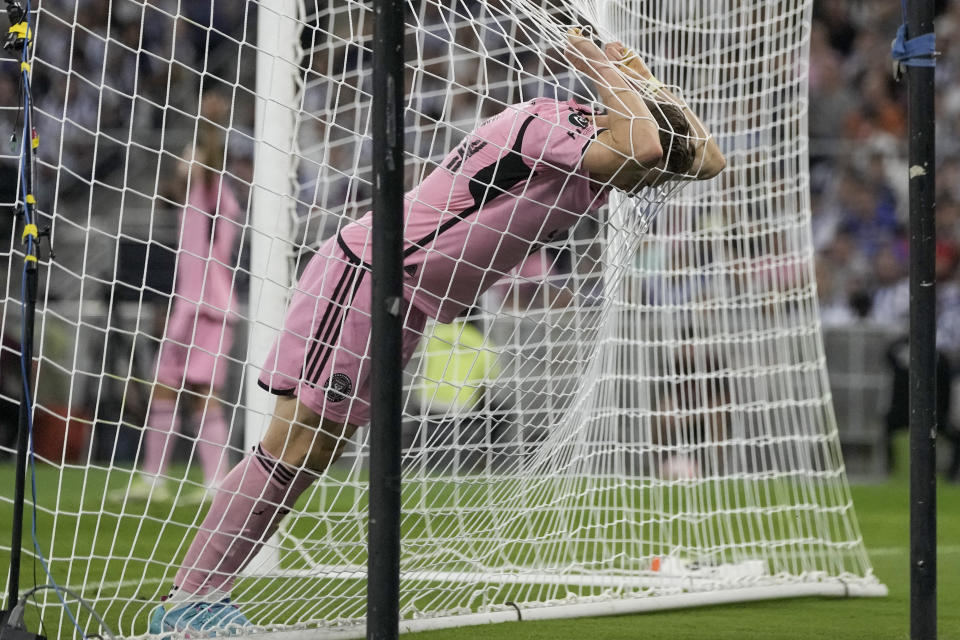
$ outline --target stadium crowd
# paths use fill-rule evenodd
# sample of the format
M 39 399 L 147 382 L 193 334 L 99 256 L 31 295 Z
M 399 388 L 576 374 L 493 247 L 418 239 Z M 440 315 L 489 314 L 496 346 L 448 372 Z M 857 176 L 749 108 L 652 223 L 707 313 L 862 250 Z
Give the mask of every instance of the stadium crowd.
M 907 256 L 906 85 L 892 78 L 889 52 L 891 35 L 901 21 L 899 2 L 815 0 L 810 52 L 810 100 L 811 174 L 814 233 L 821 312 L 825 324 L 845 324 L 867 319 L 894 326 L 905 324 L 908 302 L 906 278 Z M 61 191 L 92 179 L 112 182 L 124 163 L 100 131 L 140 130 L 131 136 L 161 137 L 161 128 L 175 132 L 177 115 L 195 113 L 200 94 L 223 77 L 220 87 L 240 86 L 230 124 L 238 141 L 228 152 L 239 178 L 250 178 L 248 134 L 253 125 L 252 101 L 243 87 L 253 89 L 253 65 L 238 64 L 238 44 L 248 27 L 243 3 L 191 2 L 178 10 L 175 3 L 153 2 L 153 12 L 128 3 L 93 0 L 82 3 L 48 0 L 44 8 L 64 21 L 50 20 L 42 27 L 72 39 L 71 45 L 50 53 L 34 87 L 41 138 L 63 144 L 40 149 L 68 170 L 60 173 Z M 960 141 L 960 46 L 953 35 L 960 33 L 960 0 L 944 0 L 937 21 L 939 58 L 937 71 L 938 146 L 937 215 L 937 269 L 941 302 L 940 342 L 945 350 L 960 357 L 960 321 L 949 321 L 960 316 Z M 161 106 L 179 101 L 173 113 Z M 58 81 L 67 71 L 74 80 Z M 157 28 L 141 29 L 145 20 Z M 68 30 L 73 21 L 83 28 Z M 138 48 L 148 55 L 134 55 Z M 11 79 L 3 73 L 0 83 Z
M 907 427 L 907 331 L 909 312 L 908 250 L 907 83 L 893 78 L 889 42 L 902 20 L 900 2 L 815 0 L 810 51 L 810 104 L 811 192 L 817 279 L 821 318 L 825 327 L 863 324 L 888 329 L 894 337 L 885 358 L 892 371 L 892 394 L 886 418 L 888 432 Z M 938 15 L 935 25 L 938 58 L 936 68 L 936 214 L 937 342 L 941 357 L 938 367 L 938 421 L 943 432 L 954 440 L 948 475 L 960 481 L 960 433 L 957 429 L 958 367 L 960 363 L 960 148 L 960 44 L 960 0 L 944 0 L 937 3 Z
M 810 56 L 810 117 L 812 201 L 818 284 L 823 322 L 829 325 L 853 323 L 864 319 L 905 328 L 908 312 L 908 219 L 906 83 L 894 80 L 890 60 L 890 36 L 901 22 L 899 2 L 854 2 L 821 0 L 815 3 Z M 960 324 L 957 320 L 960 303 L 960 188 L 960 91 L 957 86 L 960 50 L 953 35 L 960 31 L 960 1 L 946 1 L 936 23 L 937 47 L 942 54 L 937 63 L 937 232 L 936 265 L 940 296 L 939 341 L 943 350 L 960 357 Z

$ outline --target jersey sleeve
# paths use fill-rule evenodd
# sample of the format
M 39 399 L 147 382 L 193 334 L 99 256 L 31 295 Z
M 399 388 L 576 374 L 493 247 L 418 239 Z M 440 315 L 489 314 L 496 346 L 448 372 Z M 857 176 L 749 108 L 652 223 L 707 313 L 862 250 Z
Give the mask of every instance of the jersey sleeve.
M 550 99 L 542 99 L 534 102 L 532 112 L 536 117 L 531 123 L 523 142 L 523 153 L 526 158 L 535 162 L 543 162 L 556 169 L 566 172 L 576 171 L 579 167 L 587 147 L 596 136 L 597 130 L 591 117 L 591 113 L 587 108 L 572 101 L 562 102 Z

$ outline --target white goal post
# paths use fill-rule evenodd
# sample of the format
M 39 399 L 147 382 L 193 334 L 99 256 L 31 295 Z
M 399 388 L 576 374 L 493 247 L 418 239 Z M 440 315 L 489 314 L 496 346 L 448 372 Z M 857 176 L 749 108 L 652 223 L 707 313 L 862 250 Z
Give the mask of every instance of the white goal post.
M 640 53 L 655 75 L 703 119 L 728 160 L 714 180 L 667 183 L 629 198 L 617 193 L 596 213 L 581 212 L 570 230 L 546 239 L 488 289 L 466 314 L 447 324 L 430 321 L 405 374 L 400 627 L 408 631 L 507 621 L 610 614 L 789 597 L 885 595 L 863 545 L 843 466 L 820 336 L 811 238 L 806 116 L 811 0 L 411 0 L 407 1 L 406 172 L 410 187 L 425 177 L 480 122 L 513 104 L 543 96 L 597 107 L 599 98 L 563 56 L 567 28 L 587 25 L 600 41 L 618 40 Z M 216 1 L 205 18 L 179 0 L 114 0 L 103 17 L 64 0 L 34 2 L 35 73 L 43 79 L 36 117 L 41 135 L 39 209 L 53 221 L 58 260 L 43 263 L 38 323 L 38 420 L 82 436 L 79 456 L 64 447 L 41 455 L 38 539 L 55 579 L 79 591 L 120 637 L 143 637 L 148 613 L 168 587 L 205 510 L 187 497 L 203 484 L 196 461 L 164 471 L 143 499 L 134 495 L 134 464 L 143 457 L 155 353 L 172 314 L 171 287 L 153 279 L 175 261 L 155 262 L 178 242 L 170 214 L 183 204 L 162 186 L 181 164 L 206 162 L 193 151 L 211 121 L 226 139 L 225 182 L 243 197 L 232 282 L 239 291 L 228 390 L 220 394 L 236 435 L 227 450 L 234 460 L 261 440 L 274 400 L 257 383 L 297 278 L 320 244 L 370 209 L 371 10 L 363 0 L 284 0 L 248 3 L 236 19 Z M 338 463 L 306 492 L 238 582 L 232 596 L 262 635 L 279 638 L 364 637 L 368 431 L 361 427 Z M 74 628 L 54 595 L 42 592 L 36 598 L 49 636 L 69 637 Z M 18 275 L 7 267 L 4 336 L 17 334 Z M 229 96 L 226 115 L 201 114 L 202 94 L 211 80 Z M 181 462 L 200 449 L 188 429 L 177 450 Z M 130 244 L 142 248 L 144 268 L 129 276 Z M 185 411 L 194 396 L 181 385 L 177 407 Z M 119 54 L 136 58 L 132 69 L 117 63 Z M 10 265 L 23 259 L 13 244 Z M 0 559 L 10 551 L 0 534 Z

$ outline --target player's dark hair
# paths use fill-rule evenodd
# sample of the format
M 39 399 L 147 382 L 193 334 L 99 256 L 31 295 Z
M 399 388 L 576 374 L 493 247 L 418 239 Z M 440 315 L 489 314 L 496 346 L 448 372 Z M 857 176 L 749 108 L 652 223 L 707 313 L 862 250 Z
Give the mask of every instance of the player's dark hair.
M 217 125 L 208 121 L 202 120 L 198 125 L 196 159 L 206 168 L 210 170 L 210 176 L 220 173 L 224 166 L 224 133 Z
M 222 118 L 222 114 L 216 113 L 208 113 L 203 111 L 204 100 L 201 100 L 201 112 L 198 119 L 195 156 L 197 161 L 204 167 L 202 174 L 204 180 L 210 183 L 223 171 L 225 163 L 225 130 L 218 121 Z M 203 99 L 211 98 L 225 101 L 227 96 L 216 90 L 210 90 L 204 93 Z
M 689 172 L 695 159 L 695 153 L 690 137 L 690 125 L 681 108 L 673 104 L 655 101 L 645 98 L 644 102 L 658 124 L 660 145 L 663 151 L 663 157 L 666 162 L 665 169 L 669 172 L 677 174 L 685 174 Z

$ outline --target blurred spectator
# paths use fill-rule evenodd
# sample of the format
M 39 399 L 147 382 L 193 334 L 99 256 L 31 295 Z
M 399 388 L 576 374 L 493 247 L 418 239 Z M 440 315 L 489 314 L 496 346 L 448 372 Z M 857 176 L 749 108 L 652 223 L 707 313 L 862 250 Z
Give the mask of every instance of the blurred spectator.
M 906 278 L 906 272 L 904 264 L 892 247 L 888 246 L 876 252 L 873 263 L 873 276 L 876 282 L 872 301 L 870 318 L 880 323 L 906 327 L 909 311 L 909 284 Z
M 709 347 L 694 344 L 691 338 L 694 332 L 688 328 L 682 332 L 686 337 L 674 355 L 672 362 L 667 364 L 667 379 L 661 386 L 655 399 L 656 410 L 661 419 L 654 429 L 653 438 L 655 443 L 666 448 L 658 464 L 661 477 L 674 480 L 709 476 L 722 473 L 725 462 L 724 443 L 730 435 L 732 390 L 728 374 L 730 369 L 721 355 Z
M 850 11 L 845 0 L 821 0 L 815 4 L 814 11 L 815 23 L 824 28 L 829 46 L 842 55 L 849 55 L 860 30 L 853 24 Z
M 844 74 L 842 58 L 825 44 L 823 26 L 815 24 L 811 39 L 810 102 L 809 121 L 809 134 L 812 140 L 822 140 L 837 141 L 843 136 L 845 119 L 858 105 L 857 95 L 847 83 Z
M 812 207 L 818 289 L 823 324 L 855 323 L 860 318 L 906 329 L 909 310 L 908 253 L 905 228 L 909 216 L 906 129 L 907 82 L 897 83 L 891 75 L 889 45 L 900 22 L 900 3 L 893 0 L 814 0 L 814 21 L 811 33 L 810 111 Z M 957 432 L 950 427 L 951 363 L 960 362 L 960 101 L 957 43 L 960 35 L 960 0 L 937 1 L 936 33 L 939 55 L 936 70 L 937 165 L 936 218 L 937 341 L 941 356 L 938 371 L 938 419 L 945 433 L 957 439 Z M 907 346 L 905 338 L 893 344 L 887 355 L 894 375 L 893 398 L 887 419 L 889 432 L 907 425 Z M 960 471 L 960 441 L 956 442 L 948 474 L 955 479 Z
M 850 168 L 841 178 L 838 188 L 838 202 L 840 207 L 841 229 L 853 237 L 861 254 L 867 258 L 873 258 L 881 249 L 895 240 L 899 234 L 901 226 L 896 215 L 895 204 L 892 192 L 882 178 L 869 177 Z
M 885 356 L 892 372 L 892 389 L 890 406 L 886 415 L 888 467 L 892 469 L 896 464 L 892 442 L 895 432 L 909 426 L 909 339 L 903 336 L 891 344 Z M 939 432 L 952 444 L 952 450 L 948 464 L 944 471 L 948 480 L 956 481 L 960 479 L 960 434 L 951 421 L 951 407 L 953 403 L 951 389 L 953 370 L 950 359 L 944 351 L 938 351 L 936 370 L 936 418 Z
M 19 341 L 4 333 L 2 337 L 2 346 L 0 346 L 0 461 L 5 461 L 4 451 L 13 451 L 16 446 L 19 424 L 19 403 L 14 399 L 19 399 L 22 394 L 22 381 L 20 352 L 21 348 Z

